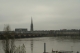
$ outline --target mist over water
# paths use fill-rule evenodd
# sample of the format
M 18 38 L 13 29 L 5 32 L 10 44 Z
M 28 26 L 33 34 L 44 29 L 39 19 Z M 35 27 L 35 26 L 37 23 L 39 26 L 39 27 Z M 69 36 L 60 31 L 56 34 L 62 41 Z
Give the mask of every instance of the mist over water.
M 74 39 L 62 37 L 39 37 L 37 38 L 27 38 L 19 39 L 15 39 L 15 44 L 16 46 L 20 46 L 24 44 L 26 48 L 26 53 L 31 53 L 31 44 L 33 44 L 33 53 L 43 53 L 44 51 L 44 43 L 46 43 L 46 52 L 52 52 L 52 48 L 55 52 L 55 50 L 60 51 L 60 50 L 63 51 L 72 51 L 73 49 L 74 53 L 78 51 L 80 52 L 80 39 Z M 0 52 L 3 53 L 4 53 L 3 49 L 2 48 L 1 39 L 0 42 Z

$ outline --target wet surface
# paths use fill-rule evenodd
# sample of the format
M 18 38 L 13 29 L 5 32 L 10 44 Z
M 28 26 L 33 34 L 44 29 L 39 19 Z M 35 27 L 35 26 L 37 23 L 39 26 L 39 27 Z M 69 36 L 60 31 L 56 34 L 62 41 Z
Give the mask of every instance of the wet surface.
M 69 38 L 64 39 L 66 38 L 62 38 L 48 37 L 42 37 L 38 38 L 29 38 L 21 39 L 17 39 L 15 40 L 15 44 L 16 46 L 20 46 L 24 44 L 26 48 L 26 53 L 42 53 L 44 52 L 44 43 L 46 43 L 46 52 L 51 52 L 53 48 L 53 50 L 61 51 L 60 50 L 64 51 L 62 50 L 67 51 L 72 51 L 73 50 L 75 52 L 79 51 L 80 53 L 80 40 L 78 39 L 69 39 L 71 38 L 67 39 Z M 0 42 L 0 52 L 3 53 L 4 53 L 2 47 L 1 40 Z M 33 52 L 31 52 L 31 51 L 32 51 Z

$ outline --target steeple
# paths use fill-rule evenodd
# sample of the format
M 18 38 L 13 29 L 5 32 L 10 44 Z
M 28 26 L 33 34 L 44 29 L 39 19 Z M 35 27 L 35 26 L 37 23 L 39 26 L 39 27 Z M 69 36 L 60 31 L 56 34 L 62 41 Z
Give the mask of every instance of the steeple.
M 31 27 L 30 31 L 33 31 L 33 21 L 31 16 Z

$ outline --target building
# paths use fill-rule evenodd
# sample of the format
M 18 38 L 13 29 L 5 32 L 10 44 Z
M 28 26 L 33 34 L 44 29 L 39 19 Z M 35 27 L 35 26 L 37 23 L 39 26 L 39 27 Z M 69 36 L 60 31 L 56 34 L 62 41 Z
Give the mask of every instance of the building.
M 25 28 L 16 28 L 15 31 L 17 33 L 26 33 L 27 31 L 27 29 Z
M 30 28 L 31 26 L 30 31 L 33 31 L 33 21 L 31 16 L 31 24 Z

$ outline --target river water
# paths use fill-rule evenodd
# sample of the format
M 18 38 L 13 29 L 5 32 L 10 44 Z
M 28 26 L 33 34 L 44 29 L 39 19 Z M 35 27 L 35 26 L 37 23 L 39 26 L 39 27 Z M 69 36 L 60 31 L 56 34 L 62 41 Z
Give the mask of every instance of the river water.
M 36 38 L 29 38 L 17 39 L 15 40 L 15 44 L 16 46 L 20 46 L 24 44 L 26 48 L 26 53 L 31 53 L 31 47 L 32 49 L 31 44 L 33 44 L 33 53 L 43 53 L 44 51 L 44 43 L 46 43 L 46 52 L 51 52 L 53 48 L 54 52 L 55 50 L 60 51 L 74 51 L 74 53 L 76 53 L 78 50 L 80 53 L 80 40 L 76 39 L 72 39 L 62 38 L 56 37 L 58 38 L 52 37 L 40 37 Z M 4 53 L 3 49 L 2 48 L 1 39 L 0 41 L 0 53 Z

